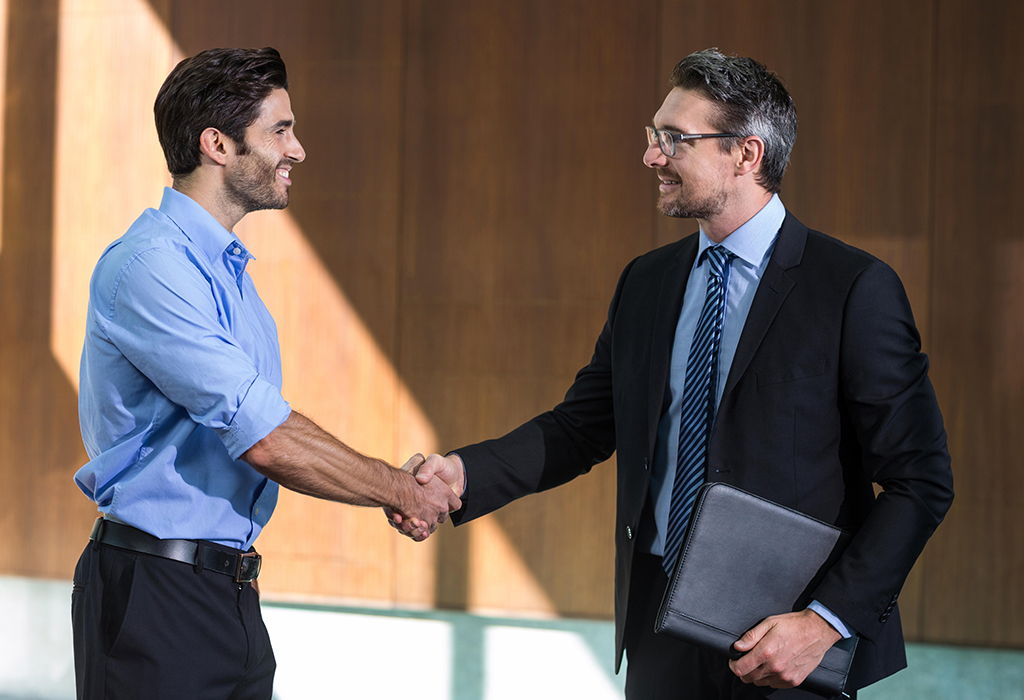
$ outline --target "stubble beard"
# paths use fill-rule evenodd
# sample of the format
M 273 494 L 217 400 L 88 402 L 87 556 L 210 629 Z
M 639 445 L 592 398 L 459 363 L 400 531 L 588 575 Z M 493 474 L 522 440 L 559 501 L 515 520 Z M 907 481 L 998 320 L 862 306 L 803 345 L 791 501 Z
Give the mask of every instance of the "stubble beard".
M 244 159 L 241 167 L 225 180 L 225 190 L 229 199 L 246 213 L 262 210 L 287 208 L 289 202 L 289 191 L 287 187 L 282 191 L 278 188 L 276 169 L 285 163 L 270 163 L 257 153 L 251 152 L 240 159 Z
M 657 205 L 659 212 L 666 216 L 677 218 L 686 218 L 704 220 L 709 220 L 721 214 L 725 210 L 727 197 L 724 192 L 720 191 L 700 196 L 686 196 L 686 193 L 681 191 L 671 198 L 663 194 L 659 198 Z

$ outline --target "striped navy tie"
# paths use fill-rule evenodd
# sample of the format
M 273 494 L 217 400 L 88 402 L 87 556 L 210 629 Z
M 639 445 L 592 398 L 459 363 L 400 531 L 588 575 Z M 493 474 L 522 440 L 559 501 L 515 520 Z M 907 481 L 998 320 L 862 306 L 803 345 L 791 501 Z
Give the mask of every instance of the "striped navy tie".
M 677 461 L 664 548 L 663 566 L 670 576 L 678 556 L 697 491 L 704 483 L 708 440 L 715 410 L 715 396 L 717 383 L 719 350 L 725 307 L 724 272 L 733 255 L 720 245 L 706 249 L 709 265 L 705 301 L 695 330 L 687 361 L 682 403 Z

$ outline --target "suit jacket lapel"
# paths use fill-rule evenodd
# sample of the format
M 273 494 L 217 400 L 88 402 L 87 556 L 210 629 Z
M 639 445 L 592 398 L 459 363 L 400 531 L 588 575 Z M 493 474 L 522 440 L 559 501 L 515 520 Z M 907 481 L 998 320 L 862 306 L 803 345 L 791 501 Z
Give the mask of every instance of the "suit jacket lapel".
M 787 211 L 771 257 L 757 289 L 736 349 L 722 398 L 723 405 L 732 389 L 743 375 L 787 296 L 795 283 L 786 271 L 800 263 L 806 242 L 807 228 Z
M 687 282 L 698 248 L 698 235 L 692 235 L 681 241 L 681 247 L 674 260 L 665 270 L 661 282 L 661 288 L 653 328 L 651 366 L 648 400 L 648 457 L 652 456 L 661 415 L 674 338 Z

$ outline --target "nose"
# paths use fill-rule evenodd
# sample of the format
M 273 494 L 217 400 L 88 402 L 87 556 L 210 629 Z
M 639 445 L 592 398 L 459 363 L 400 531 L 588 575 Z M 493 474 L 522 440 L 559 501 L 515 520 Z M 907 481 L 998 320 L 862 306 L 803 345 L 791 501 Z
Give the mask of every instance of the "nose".
M 291 138 L 285 153 L 285 156 L 297 163 L 302 162 L 305 158 L 305 152 L 297 137 L 292 132 Z
M 658 143 L 649 144 L 643 156 L 643 162 L 647 167 L 652 168 L 662 167 L 666 165 L 668 160 L 662 151 Z

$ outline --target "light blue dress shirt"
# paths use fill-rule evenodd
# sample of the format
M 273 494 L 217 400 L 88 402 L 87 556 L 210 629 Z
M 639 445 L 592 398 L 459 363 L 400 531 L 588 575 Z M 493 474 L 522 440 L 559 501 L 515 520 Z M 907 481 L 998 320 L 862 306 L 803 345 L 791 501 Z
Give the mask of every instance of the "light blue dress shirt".
M 668 388 L 670 403 L 659 424 L 650 487 L 655 527 L 644 532 L 639 544 L 642 549 L 658 556 L 663 555 L 677 461 L 681 407 L 687 362 L 694 333 L 705 297 L 709 264 L 703 252 L 714 244 L 701 229 L 699 233 L 698 253 L 689 274 L 672 349 Z M 766 268 L 786 213 L 784 206 L 776 193 L 758 213 L 728 236 L 721 245 L 735 255 L 725 272 L 725 312 L 720 343 L 719 368 L 715 389 L 715 408 L 719 405 L 743 328 L 760 280 Z M 810 607 L 820 614 L 844 636 L 851 636 L 842 621 L 815 600 Z
M 79 409 L 83 441 L 91 460 L 75 474 L 76 483 L 104 514 L 162 538 L 203 539 L 243 549 L 249 548 L 273 513 L 280 487 L 238 458 L 288 418 L 291 409 L 281 395 L 282 373 L 276 326 L 244 268 L 252 257 L 238 238 L 191 198 L 167 187 L 159 209 L 147 209 L 123 236 L 104 251 L 92 276 L 80 382 Z

